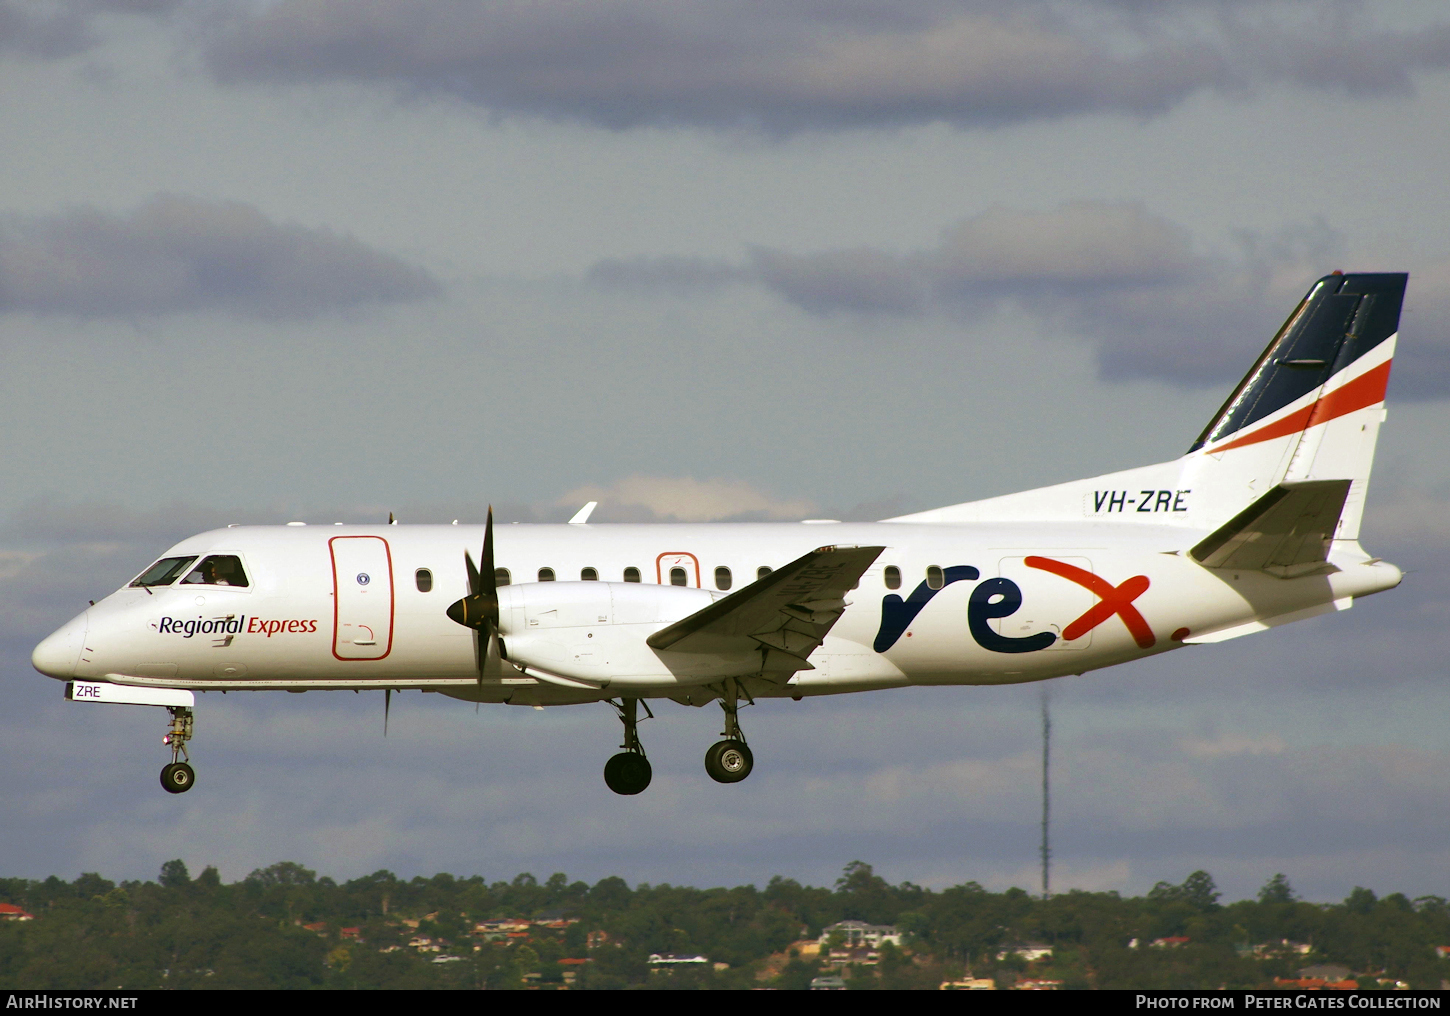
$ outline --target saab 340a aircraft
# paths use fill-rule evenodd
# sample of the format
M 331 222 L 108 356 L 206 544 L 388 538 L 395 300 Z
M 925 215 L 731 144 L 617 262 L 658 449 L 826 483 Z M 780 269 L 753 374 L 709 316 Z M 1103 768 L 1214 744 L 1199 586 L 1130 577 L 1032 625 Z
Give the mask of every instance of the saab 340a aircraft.
M 986 685 L 1038 681 L 1103 668 L 1190 645 L 1222 641 L 1353 605 L 1353 599 L 1396 587 L 1403 573 L 1361 549 L 1358 538 L 1407 274 L 1334 274 L 1318 280 L 1185 456 L 1173 461 L 865 524 L 590 525 L 587 506 L 569 524 L 502 526 L 423 525 L 227 527 L 183 540 L 126 586 L 84 611 L 33 650 L 35 669 L 65 683 L 69 700 L 166 706 L 171 720 L 163 788 L 180 794 L 195 781 L 187 752 L 196 691 L 420 689 L 468 701 L 538 706 L 609 702 L 624 724 L 623 750 L 605 764 L 605 783 L 618 794 L 640 794 L 652 776 L 636 727 L 637 710 L 654 698 L 724 708 L 723 738 L 706 752 L 705 769 L 716 782 L 735 783 L 749 776 L 754 761 L 737 717 L 739 703 L 925 685 Z

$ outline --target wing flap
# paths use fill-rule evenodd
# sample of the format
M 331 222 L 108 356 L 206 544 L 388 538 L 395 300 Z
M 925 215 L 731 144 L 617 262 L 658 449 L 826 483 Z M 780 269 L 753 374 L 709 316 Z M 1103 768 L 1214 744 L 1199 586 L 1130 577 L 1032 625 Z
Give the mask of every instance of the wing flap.
M 711 653 L 766 647 L 768 660 L 782 660 L 791 669 L 808 669 L 805 658 L 819 645 L 847 607 L 845 597 L 885 547 L 826 546 L 817 549 L 687 617 L 656 632 L 647 639 L 648 646 L 660 651 Z
M 1193 548 L 1189 555 L 1205 567 L 1263 571 L 1287 578 L 1305 574 L 1323 567 L 1351 486 L 1350 479 L 1285 482 L 1277 486 Z

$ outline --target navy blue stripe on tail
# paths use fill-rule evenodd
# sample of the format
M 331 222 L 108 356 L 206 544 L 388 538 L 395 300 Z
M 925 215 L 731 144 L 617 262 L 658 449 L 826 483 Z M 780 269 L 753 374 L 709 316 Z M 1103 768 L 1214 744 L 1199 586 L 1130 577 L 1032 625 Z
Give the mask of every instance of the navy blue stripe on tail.
M 1396 333 L 1408 276 L 1404 273 L 1361 273 L 1346 275 L 1336 273 L 1318 280 L 1189 451 L 1220 440 L 1272 414 L 1321 386 L 1331 377 Z

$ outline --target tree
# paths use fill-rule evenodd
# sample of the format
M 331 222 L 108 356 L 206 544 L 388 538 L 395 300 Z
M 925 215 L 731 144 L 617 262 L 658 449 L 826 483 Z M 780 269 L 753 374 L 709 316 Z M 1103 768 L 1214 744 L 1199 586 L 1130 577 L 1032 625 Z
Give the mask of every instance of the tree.
M 294 862 L 278 862 L 265 869 L 253 870 L 244 881 L 258 884 L 266 889 L 275 886 L 293 886 L 312 885 L 316 880 L 316 873 Z
M 162 864 L 158 881 L 165 888 L 181 888 L 189 885 L 191 881 L 187 867 L 182 859 L 173 859 Z
M 1359 914 L 1368 914 L 1373 910 L 1377 900 L 1376 894 L 1372 890 L 1356 886 L 1345 900 L 1345 906 L 1350 913 Z
M 848 917 L 875 923 L 887 923 L 893 920 L 901 908 L 897 894 L 884 879 L 874 874 L 872 866 L 858 860 L 845 865 L 842 877 L 837 880 L 836 891 L 845 903 L 844 911 Z
M 1205 871 L 1200 870 L 1192 873 L 1187 877 L 1182 885 L 1177 886 L 1162 881 L 1158 882 L 1148 894 L 1150 899 L 1166 902 L 1178 902 L 1185 903 L 1201 911 L 1211 910 L 1218 906 L 1217 901 L 1220 895 L 1210 874 Z
M 1277 873 L 1259 890 L 1258 897 L 1259 903 L 1270 904 L 1286 904 L 1295 902 L 1297 898 L 1293 891 L 1288 878 L 1282 873 Z

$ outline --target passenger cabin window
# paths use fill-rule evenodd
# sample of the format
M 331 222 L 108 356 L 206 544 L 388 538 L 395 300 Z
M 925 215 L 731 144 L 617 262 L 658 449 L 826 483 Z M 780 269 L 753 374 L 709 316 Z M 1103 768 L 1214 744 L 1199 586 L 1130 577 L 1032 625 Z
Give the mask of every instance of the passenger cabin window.
M 938 566 L 933 565 L 926 568 L 926 579 L 929 589 L 938 590 L 944 587 L 944 577 L 943 570 Z
M 884 583 L 887 589 L 896 590 L 901 587 L 901 574 L 898 566 L 887 566 L 884 571 Z
M 168 558 L 159 560 L 129 584 L 133 587 L 148 587 L 169 585 L 197 559 L 193 556 Z
M 598 570 L 592 567 L 585 567 L 581 569 L 580 577 L 582 581 L 598 581 Z
M 511 576 L 510 571 L 506 568 L 495 568 L 495 582 L 496 586 L 505 586 L 511 584 Z
M 732 576 L 731 571 L 728 567 L 720 566 L 715 569 L 715 583 L 718 590 L 729 590 L 732 585 Z
M 768 566 L 762 566 L 757 569 L 757 580 L 764 578 L 767 575 L 771 573 L 772 569 Z
M 670 569 L 670 584 L 673 586 L 687 586 L 687 575 L 685 569 L 677 566 Z
M 538 582 L 550 582 L 555 581 L 555 573 L 553 569 L 548 567 L 539 568 L 537 575 Z
M 238 557 L 230 555 L 212 555 L 205 558 L 182 580 L 182 584 L 197 584 L 223 586 L 245 587 L 249 584 Z
M 426 568 L 418 568 L 415 573 L 415 579 L 416 587 L 419 592 L 426 593 L 431 592 L 433 585 L 433 576 L 430 570 Z
M 637 583 L 641 582 L 641 575 L 640 570 L 636 567 L 625 567 L 623 574 L 623 581 L 628 582 Z

